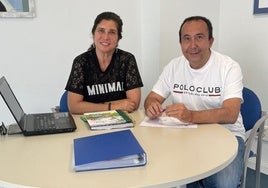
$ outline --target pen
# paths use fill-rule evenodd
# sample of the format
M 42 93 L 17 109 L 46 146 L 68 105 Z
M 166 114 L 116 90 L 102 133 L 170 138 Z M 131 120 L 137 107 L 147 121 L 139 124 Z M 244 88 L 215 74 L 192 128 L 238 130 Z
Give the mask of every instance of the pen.
M 162 113 L 165 112 L 166 109 L 164 108 L 162 111 Z

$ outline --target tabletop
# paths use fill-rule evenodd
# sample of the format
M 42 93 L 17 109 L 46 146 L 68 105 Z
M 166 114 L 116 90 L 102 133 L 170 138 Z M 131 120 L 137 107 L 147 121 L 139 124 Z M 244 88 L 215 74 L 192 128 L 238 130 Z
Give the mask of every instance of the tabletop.
M 204 124 L 200 125 L 196 128 L 181 129 L 173 128 L 143 127 L 139 125 L 145 116 L 143 110 L 139 110 L 129 114 L 134 121 L 135 127 L 130 129 L 133 133 L 147 154 L 147 162 L 146 166 L 104 170 L 77 172 L 73 171 L 73 139 L 86 136 L 105 133 L 106 132 L 119 131 L 115 129 L 111 130 L 91 131 L 88 126 L 81 120 L 79 115 L 73 115 L 78 129 L 75 132 L 49 135 L 38 136 L 8 135 L 0 137 L 0 180 L 17 184 L 30 186 L 47 188 L 52 187 L 92 187 L 96 188 L 101 187 L 117 188 L 136 187 L 152 187 L 157 188 L 178 186 L 204 178 L 217 172 L 225 167 L 232 162 L 236 155 L 238 145 L 235 137 L 229 130 L 218 124 Z

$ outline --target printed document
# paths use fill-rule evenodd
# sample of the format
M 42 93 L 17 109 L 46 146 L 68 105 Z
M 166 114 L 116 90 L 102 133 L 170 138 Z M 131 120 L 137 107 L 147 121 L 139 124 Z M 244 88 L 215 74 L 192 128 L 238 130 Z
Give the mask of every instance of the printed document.
M 141 122 L 140 126 L 158 127 L 164 127 L 181 128 L 197 128 L 197 124 L 186 123 L 179 120 L 179 119 L 172 117 L 165 116 L 161 116 L 161 117 L 154 119 L 150 119 L 149 117 L 145 117 L 145 119 Z

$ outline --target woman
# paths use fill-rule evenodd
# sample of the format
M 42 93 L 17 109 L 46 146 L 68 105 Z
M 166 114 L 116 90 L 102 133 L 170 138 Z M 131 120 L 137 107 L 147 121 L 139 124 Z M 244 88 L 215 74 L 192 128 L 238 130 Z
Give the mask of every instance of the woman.
M 141 96 L 141 88 L 143 85 L 134 55 L 130 53 L 117 48 L 119 40 L 122 38 L 122 21 L 120 17 L 114 13 L 110 12 L 104 12 L 96 17 L 92 30 L 93 43 L 88 51 L 76 57 L 74 60 L 71 72 L 65 89 L 68 91 L 68 101 L 69 111 L 75 114 L 79 114 L 87 112 L 100 111 L 119 109 L 131 112 L 135 110 L 139 107 Z

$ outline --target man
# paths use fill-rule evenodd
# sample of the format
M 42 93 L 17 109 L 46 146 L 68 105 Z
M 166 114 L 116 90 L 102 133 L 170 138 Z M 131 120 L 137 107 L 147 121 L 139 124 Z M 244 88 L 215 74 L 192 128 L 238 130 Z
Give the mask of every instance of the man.
M 194 16 L 185 19 L 180 28 L 179 35 L 183 56 L 173 59 L 164 69 L 157 82 L 145 100 L 144 104 L 146 115 L 152 119 L 159 117 L 165 110 L 166 116 L 174 117 L 184 122 L 199 123 L 197 124 L 208 123 L 217 123 L 221 124 L 227 128 L 236 136 L 239 146 L 237 156 L 231 164 L 221 171 L 211 176 L 196 182 L 187 185 L 187 187 L 197 187 L 234 188 L 239 185 L 243 169 L 243 157 L 245 148 L 244 141 L 244 136 L 245 130 L 242 122 L 242 118 L 240 112 L 240 106 L 242 102 L 242 91 L 243 87 L 242 80 L 242 73 L 239 65 L 229 57 L 212 50 L 211 47 L 214 41 L 211 22 L 207 18 L 199 16 Z M 162 104 L 170 95 L 174 104 L 168 105 L 164 108 Z

